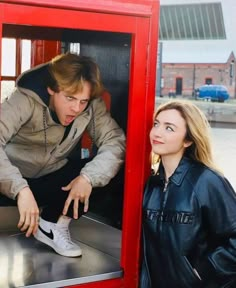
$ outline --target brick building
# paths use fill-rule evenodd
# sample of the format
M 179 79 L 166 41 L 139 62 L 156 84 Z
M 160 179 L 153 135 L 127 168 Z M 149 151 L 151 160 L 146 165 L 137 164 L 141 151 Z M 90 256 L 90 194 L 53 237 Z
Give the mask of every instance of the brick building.
M 168 95 L 170 91 L 178 95 L 189 96 L 193 95 L 193 91 L 200 86 L 206 84 L 218 84 L 223 85 L 227 87 L 231 98 L 235 98 L 235 82 L 233 77 L 233 66 L 236 60 L 233 52 L 231 52 L 228 58 L 224 62 L 218 63 L 162 63 L 162 95 Z
M 236 98 L 236 77 L 235 72 L 236 39 L 236 35 L 234 29 L 236 25 L 236 20 L 235 16 L 236 10 L 236 0 L 224 0 L 160 0 L 161 7 L 160 14 L 159 43 L 158 56 L 157 75 L 156 96 L 167 95 L 171 92 L 177 95 L 191 96 L 194 90 L 200 86 L 206 84 L 218 84 L 226 86 L 229 92 L 231 98 Z

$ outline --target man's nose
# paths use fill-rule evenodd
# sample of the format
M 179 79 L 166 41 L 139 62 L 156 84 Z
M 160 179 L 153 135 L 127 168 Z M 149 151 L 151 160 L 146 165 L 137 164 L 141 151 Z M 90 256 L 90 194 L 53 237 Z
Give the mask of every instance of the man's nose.
M 72 111 L 76 113 L 80 112 L 80 104 L 78 101 L 77 103 L 73 103 L 72 107 Z

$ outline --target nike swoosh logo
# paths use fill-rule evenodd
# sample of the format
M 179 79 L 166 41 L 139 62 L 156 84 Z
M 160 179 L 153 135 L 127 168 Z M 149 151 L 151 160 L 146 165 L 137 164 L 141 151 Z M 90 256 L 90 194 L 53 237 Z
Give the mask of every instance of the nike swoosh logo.
M 48 232 L 44 230 L 39 226 L 39 228 L 38 226 L 39 230 L 49 238 L 52 240 L 54 239 L 54 236 L 52 230 L 49 231 L 51 232 Z

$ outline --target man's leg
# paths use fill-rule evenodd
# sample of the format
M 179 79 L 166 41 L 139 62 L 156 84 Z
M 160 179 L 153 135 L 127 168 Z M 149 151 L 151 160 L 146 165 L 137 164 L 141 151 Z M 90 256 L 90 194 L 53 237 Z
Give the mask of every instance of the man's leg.
M 79 246 L 71 241 L 69 227 L 70 222 L 73 217 L 73 202 L 70 206 L 67 215 L 68 217 L 62 215 L 64 205 L 69 193 L 62 190 L 61 187 L 68 185 L 72 180 L 80 174 L 80 171 L 84 163 L 80 163 L 80 165 L 70 162 L 68 162 L 65 166 L 57 171 L 36 179 L 27 179 L 30 187 L 39 206 L 42 206 L 42 211 L 39 224 L 39 228 L 36 234 L 34 235 L 36 239 L 53 248 L 58 254 L 69 257 L 76 257 L 81 255 L 81 250 Z M 82 216 L 83 212 L 83 205 L 80 203 L 79 212 L 79 216 Z
M 65 166 L 58 170 L 54 172 L 39 178 L 31 179 L 27 179 L 29 185 L 39 206 L 43 207 L 41 215 L 42 218 L 48 221 L 56 223 L 62 214 L 63 208 L 66 200 L 68 196 L 69 192 L 60 189 L 64 186 L 68 185 L 73 179 L 79 175 L 84 163 L 81 163 L 78 165 L 70 161 Z M 68 209 L 67 217 L 73 218 L 73 202 Z M 83 213 L 83 204 L 81 204 L 79 208 L 79 215 L 81 216 Z
M 0 194 L 0 207 L 16 206 L 17 206 L 17 204 L 16 200 L 11 199 L 7 197 L 4 195 Z
M 70 162 L 59 170 L 39 178 L 26 178 L 27 181 L 32 192 L 39 207 L 43 207 L 42 215 L 44 219 L 52 222 L 56 223 L 58 219 L 62 213 L 63 207 L 69 193 L 64 191 L 60 188 L 69 184 L 75 177 L 79 175 L 82 166 L 73 164 Z M 0 206 L 17 206 L 17 201 L 9 198 L 4 195 L 0 193 Z M 73 218 L 73 205 L 70 206 L 68 213 L 69 217 Z M 82 162 L 81 165 L 85 165 Z M 81 206 L 80 209 L 83 210 Z

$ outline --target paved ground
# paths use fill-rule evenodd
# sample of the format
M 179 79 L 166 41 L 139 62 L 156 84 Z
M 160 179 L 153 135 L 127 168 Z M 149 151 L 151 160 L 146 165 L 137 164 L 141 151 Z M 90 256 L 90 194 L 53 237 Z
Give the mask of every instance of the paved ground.
M 214 155 L 216 159 L 216 161 L 220 168 L 223 170 L 225 175 L 231 183 L 235 190 L 236 192 L 236 129 L 212 128 L 213 140 L 214 151 Z M 235 128 L 236 128 L 236 124 L 235 123 Z

